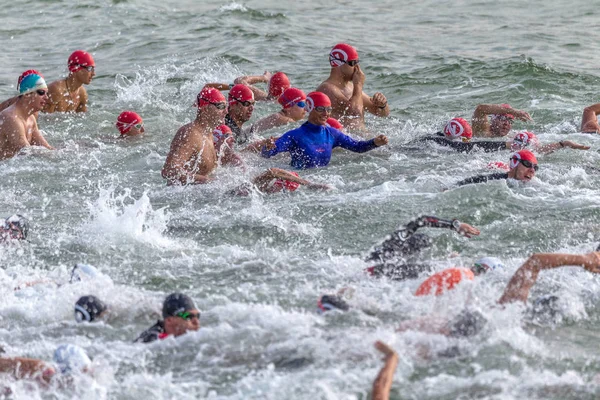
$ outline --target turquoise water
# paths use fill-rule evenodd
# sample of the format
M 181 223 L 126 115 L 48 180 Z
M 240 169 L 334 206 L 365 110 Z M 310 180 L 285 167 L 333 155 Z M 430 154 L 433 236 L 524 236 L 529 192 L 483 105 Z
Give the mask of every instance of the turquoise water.
M 326 3 L 147 1 L 41 1 L 4 4 L 1 14 L 0 98 L 12 97 L 19 73 L 35 67 L 50 81 L 66 76 L 67 55 L 80 47 L 94 54 L 97 76 L 89 87 L 90 111 L 85 115 L 42 115 L 39 123 L 56 152 L 34 149 L 30 154 L 0 163 L 0 215 L 22 212 L 33 220 L 30 244 L 0 248 L 0 343 L 7 353 L 50 360 L 54 347 L 64 342 L 80 344 L 94 360 L 96 379 L 81 378 L 76 389 L 44 391 L 11 382 L 16 398 L 73 398 L 366 399 L 381 362 L 372 345 L 378 338 L 394 346 L 402 359 L 395 375 L 392 398 L 439 399 L 470 398 L 592 399 L 598 396 L 598 278 L 574 268 L 543 272 L 532 296 L 557 292 L 564 308 L 563 320 L 554 325 L 537 325 L 522 317 L 520 307 L 496 308 L 495 304 L 512 273 L 532 251 L 589 252 L 600 240 L 598 137 L 577 133 L 583 107 L 597 101 L 599 49 L 593 33 L 600 24 L 595 5 L 579 2 L 379 2 L 372 4 L 349 0 Z M 231 82 L 238 75 L 283 70 L 305 92 L 314 89 L 328 74 L 327 51 L 340 40 L 356 45 L 367 77 L 365 92 L 384 92 L 392 108 L 389 119 L 367 118 L 369 131 L 389 135 L 391 146 L 362 155 L 338 152 L 328 168 L 302 173 L 302 177 L 336 186 L 328 193 L 299 192 L 268 197 L 232 198 L 226 192 L 270 166 L 286 167 L 286 160 L 247 159 L 250 171 L 218 170 L 219 182 L 194 188 L 167 188 L 159 174 L 175 129 L 194 118 L 193 98 L 207 81 Z M 593 146 L 589 152 L 566 150 L 539 157 L 541 170 L 529 185 L 508 185 L 502 182 L 452 189 L 459 179 L 485 172 L 489 161 L 507 161 L 508 153 L 463 155 L 432 146 L 408 151 L 413 139 L 437 131 L 450 116 L 470 117 L 477 103 L 509 103 L 532 114 L 533 123 L 514 123 L 515 130 L 533 130 L 543 143 L 567 139 Z M 464 287 L 441 299 L 415 299 L 413 294 L 422 279 L 398 283 L 371 279 L 363 275 L 365 252 L 393 229 L 422 213 L 460 219 L 482 229 L 481 237 L 468 240 L 446 231 L 430 231 L 436 245 L 427 253 L 437 268 L 468 264 L 483 254 L 501 257 L 508 269 Z M 191 294 L 202 313 L 200 332 L 148 346 L 132 345 L 130 341 L 156 320 L 164 295 L 176 290 Z M 484 332 L 469 342 L 415 332 L 395 333 L 400 321 L 429 314 L 452 315 L 471 302 L 490 320 Z M 109 277 L 98 282 L 14 291 L 15 286 L 38 277 L 66 281 L 70 267 L 78 261 L 93 264 Z M 73 303 L 84 294 L 95 294 L 111 305 L 113 312 L 107 323 L 82 327 L 73 320 Z M 351 286 L 354 312 L 323 317 L 315 315 L 317 296 Z M 118 141 L 114 121 L 123 109 L 134 109 L 144 117 L 147 134 L 138 140 Z M 274 103 L 257 106 L 254 120 L 277 110 Z M 456 345 L 461 356 L 445 359 L 434 355 Z

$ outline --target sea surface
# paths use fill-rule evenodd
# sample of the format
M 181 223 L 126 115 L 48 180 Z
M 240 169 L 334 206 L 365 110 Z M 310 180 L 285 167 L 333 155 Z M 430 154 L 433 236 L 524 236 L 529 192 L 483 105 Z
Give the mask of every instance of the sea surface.
M 576 267 L 542 272 L 531 297 L 554 293 L 560 297 L 561 315 L 554 322 L 528 319 L 523 305 L 500 307 L 495 304 L 515 269 L 533 252 L 590 252 L 600 242 L 600 136 L 577 134 L 583 108 L 600 100 L 600 40 L 600 11 L 592 1 L 481 1 L 244 1 L 58 0 L 3 2 L 0 8 L 0 101 L 14 95 L 18 74 L 35 67 L 50 81 L 66 77 L 68 55 L 79 48 L 94 54 L 97 75 L 89 87 L 89 112 L 84 115 L 40 115 L 39 124 L 56 151 L 37 149 L 0 163 L 0 217 L 22 212 L 33 221 L 28 244 L 0 246 L 0 343 L 7 356 L 26 356 L 50 361 L 57 344 L 72 343 L 82 346 L 94 361 L 94 378 L 78 377 L 71 388 L 45 388 L 0 377 L 0 385 L 12 387 L 14 399 L 367 399 L 382 361 L 372 344 L 379 339 L 391 345 L 400 356 L 391 399 L 592 399 L 600 397 L 600 279 Z M 248 172 L 225 168 L 216 172 L 217 182 L 195 187 L 167 187 L 159 174 L 176 129 L 194 118 L 193 99 L 206 82 L 229 82 L 242 75 L 284 70 L 295 85 L 308 93 L 329 75 L 328 50 L 340 41 L 357 47 L 366 76 L 366 93 L 384 92 L 392 110 L 389 118 L 366 118 L 370 134 L 387 134 L 391 145 L 365 154 L 336 152 L 329 167 L 300 173 L 304 178 L 335 186 L 331 192 L 300 191 L 269 196 L 232 197 L 228 191 L 270 167 L 287 167 L 287 157 L 266 160 L 248 156 Z M 479 103 L 508 103 L 531 114 L 533 123 L 515 122 L 514 131 L 531 130 L 543 144 L 567 139 L 592 146 L 589 151 L 562 150 L 539 157 L 540 169 L 533 182 L 525 185 L 500 181 L 457 188 L 454 182 L 488 171 L 488 162 L 508 161 L 509 152 L 460 154 L 432 145 L 414 146 L 415 138 L 438 131 L 450 117 L 470 118 Z M 423 278 L 402 282 L 370 279 L 363 273 L 367 251 L 396 228 L 422 214 L 464 221 L 482 229 L 479 237 L 468 239 L 449 231 L 430 229 L 435 245 L 423 255 L 439 270 L 455 265 L 468 266 L 480 256 L 499 256 L 507 267 L 438 298 L 416 298 L 412 295 Z M 163 298 L 175 290 L 191 295 L 202 313 L 200 331 L 148 345 L 132 344 L 134 338 L 158 319 Z M 482 333 L 467 341 L 431 334 L 394 331 L 403 320 L 431 315 L 451 318 L 467 305 L 481 311 L 489 321 Z M 76 324 L 72 307 L 80 295 L 95 294 L 112 307 L 106 323 Z M 15 291 L 17 286 L 40 278 L 65 283 L 74 263 L 94 264 L 105 276 L 96 281 L 59 286 L 48 284 Z M 131 108 L 143 116 L 147 133 L 140 139 L 118 140 L 114 124 L 118 113 Z M 318 296 L 344 289 L 353 311 L 322 316 L 315 313 Z M 258 104 L 253 120 L 278 110 L 277 104 Z M 284 133 L 276 128 L 264 136 Z

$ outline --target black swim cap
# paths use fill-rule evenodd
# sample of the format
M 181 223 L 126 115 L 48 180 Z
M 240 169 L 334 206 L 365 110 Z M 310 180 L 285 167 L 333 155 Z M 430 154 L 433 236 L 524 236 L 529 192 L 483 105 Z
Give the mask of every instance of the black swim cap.
M 450 332 L 450 336 L 455 337 L 469 337 L 478 334 L 484 327 L 487 322 L 485 318 L 480 312 L 476 311 L 464 310 L 456 316 L 449 324 Z
M 188 296 L 184 294 L 180 293 L 175 293 L 168 295 L 163 304 L 163 308 L 162 313 L 164 319 L 171 316 L 175 316 L 179 313 L 183 312 L 187 310 L 192 310 L 197 309 L 192 299 Z
M 350 307 L 340 296 L 332 295 L 322 295 L 318 302 L 318 307 L 321 312 L 329 311 L 330 310 L 337 309 L 343 311 L 348 311 Z
M 90 322 L 94 321 L 100 314 L 107 310 L 106 304 L 96 297 L 92 295 L 82 297 L 76 302 L 75 309 L 75 318 L 77 322 L 87 321 Z
M 6 219 L 4 223 L 4 229 L 13 232 L 17 232 L 21 234 L 21 237 L 18 239 L 26 239 L 29 231 L 29 220 L 25 217 L 19 214 L 15 214 Z M 11 237 L 13 237 L 11 232 Z

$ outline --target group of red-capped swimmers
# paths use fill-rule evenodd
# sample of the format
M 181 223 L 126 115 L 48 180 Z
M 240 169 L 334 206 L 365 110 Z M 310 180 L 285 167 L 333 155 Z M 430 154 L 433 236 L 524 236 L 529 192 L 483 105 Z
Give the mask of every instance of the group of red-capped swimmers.
M 316 89 L 307 94 L 292 85 L 284 72 L 240 77 L 231 83 L 207 83 L 196 96 L 196 119 L 180 127 L 173 139 L 161 174 L 169 185 L 203 184 L 213 180 L 212 172 L 221 164 L 245 168 L 241 152 L 250 152 L 269 158 L 281 153 L 289 153 L 291 168 L 298 170 L 328 166 L 335 146 L 361 153 L 389 144 L 386 135 L 379 135 L 369 140 L 356 140 L 343 131 L 363 137 L 366 133 L 364 119 L 365 111 L 379 117 L 386 117 L 391 113 L 388 101 L 381 92 L 370 96 L 363 91 L 365 78 L 356 49 L 350 45 L 342 43 L 334 46 L 329 54 L 330 74 Z M 11 158 L 28 146 L 38 146 L 53 149 L 43 136 L 37 124 L 38 112 L 87 112 L 88 95 L 84 85 L 89 85 L 95 75 L 95 61 L 89 53 L 78 49 L 68 57 L 68 77 L 47 84 L 38 70 L 29 70 L 18 76 L 17 95 L 0 104 L 0 160 Z M 473 140 L 473 137 L 500 138 L 509 135 L 514 120 L 531 121 L 530 115 L 507 104 L 483 104 L 476 107 L 471 124 L 462 118 L 453 118 L 436 134 L 418 139 L 422 143 L 429 142 L 465 153 L 478 149 L 485 152 L 512 150 L 508 164 L 497 162 L 494 166 L 508 172 L 477 176 L 458 182 L 458 186 L 498 179 L 532 180 L 539 167 L 534 151 L 543 154 L 562 148 L 586 150 L 590 148 L 568 140 L 541 145 L 535 134 L 521 131 L 510 141 Z M 456 220 L 448 221 L 433 217 L 421 217 L 395 232 L 366 258 L 375 264 L 366 270 L 369 275 L 394 279 L 415 279 L 432 268 L 417 257 L 421 250 L 431 244 L 430 238 L 414 233 L 420 227 L 446 227 L 467 236 L 478 235 L 480 230 Z M 553 254 L 533 254 L 514 275 L 498 303 L 525 301 L 541 270 L 568 265 L 578 265 L 594 273 L 600 272 L 600 253 L 593 252 L 585 255 Z M 415 296 L 441 295 L 466 280 L 501 267 L 503 263 L 492 257 L 485 257 L 469 268 L 453 268 L 433 274 L 420 285 Z M 253 179 L 250 185 L 236 189 L 234 193 L 244 195 L 255 189 L 265 193 L 295 190 L 301 185 L 314 189 L 330 189 L 328 185 L 309 182 L 294 172 L 276 168 L 271 168 Z M 438 332 L 453 336 L 469 336 L 479 332 L 486 321 L 479 313 L 466 310 L 453 319 L 434 323 L 427 319 L 404 322 L 399 330 L 420 329 Z M 138 113 L 128 110 L 117 116 L 116 127 L 123 138 L 139 136 L 145 133 L 144 121 Z M 600 133 L 597 116 L 600 111 L 600 103 L 584 108 L 581 131 L 587 133 Z M 278 101 L 282 110 L 249 124 L 257 101 Z M 338 295 L 326 295 L 319 299 L 319 310 L 324 311 L 332 309 L 346 310 L 351 307 Z M 298 123 L 306 118 L 305 122 L 277 137 L 261 138 L 260 133 Z M 25 233 L 17 231 L 16 216 L 5 224 L 3 237 Z M 553 306 L 557 298 L 546 298 L 535 302 L 542 309 Z M 381 343 L 377 346 L 393 364 L 394 352 Z M 165 332 L 149 329 L 147 337 L 160 338 Z M 189 311 L 180 309 L 177 314 L 167 313 L 170 318 Z M 266 83 L 266 92 L 256 86 Z

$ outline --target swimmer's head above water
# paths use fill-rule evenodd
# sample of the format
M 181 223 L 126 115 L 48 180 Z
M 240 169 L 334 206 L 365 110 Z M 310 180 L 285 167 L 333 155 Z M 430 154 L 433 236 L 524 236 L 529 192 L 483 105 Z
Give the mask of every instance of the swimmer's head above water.
M 312 92 L 307 95 L 306 102 L 306 110 L 309 114 L 308 117 L 308 121 L 313 124 L 317 125 L 326 126 L 329 117 L 332 110 L 330 98 L 325 94 L 321 92 Z
M 456 117 L 447 122 L 443 129 L 443 132 L 446 137 L 453 140 L 455 139 L 459 139 L 463 142 L 469 142 L 473 135 L 471 126 L 465 119 Z
M 520 181 L 530 181 L 535 175 L 538 169 L 538 163 L 534 154 L 528 150 L 521 150 L 510 155 L 510 160 L 508 177 Z
M 4 234 L 8 238 L 15 240 L 26 240 L 29 230 L 29 220 L 25 217 L 19 214 L 15 214 L 10 217 L 6 218 L 3 224 L 0 228 L 0 232 Z

